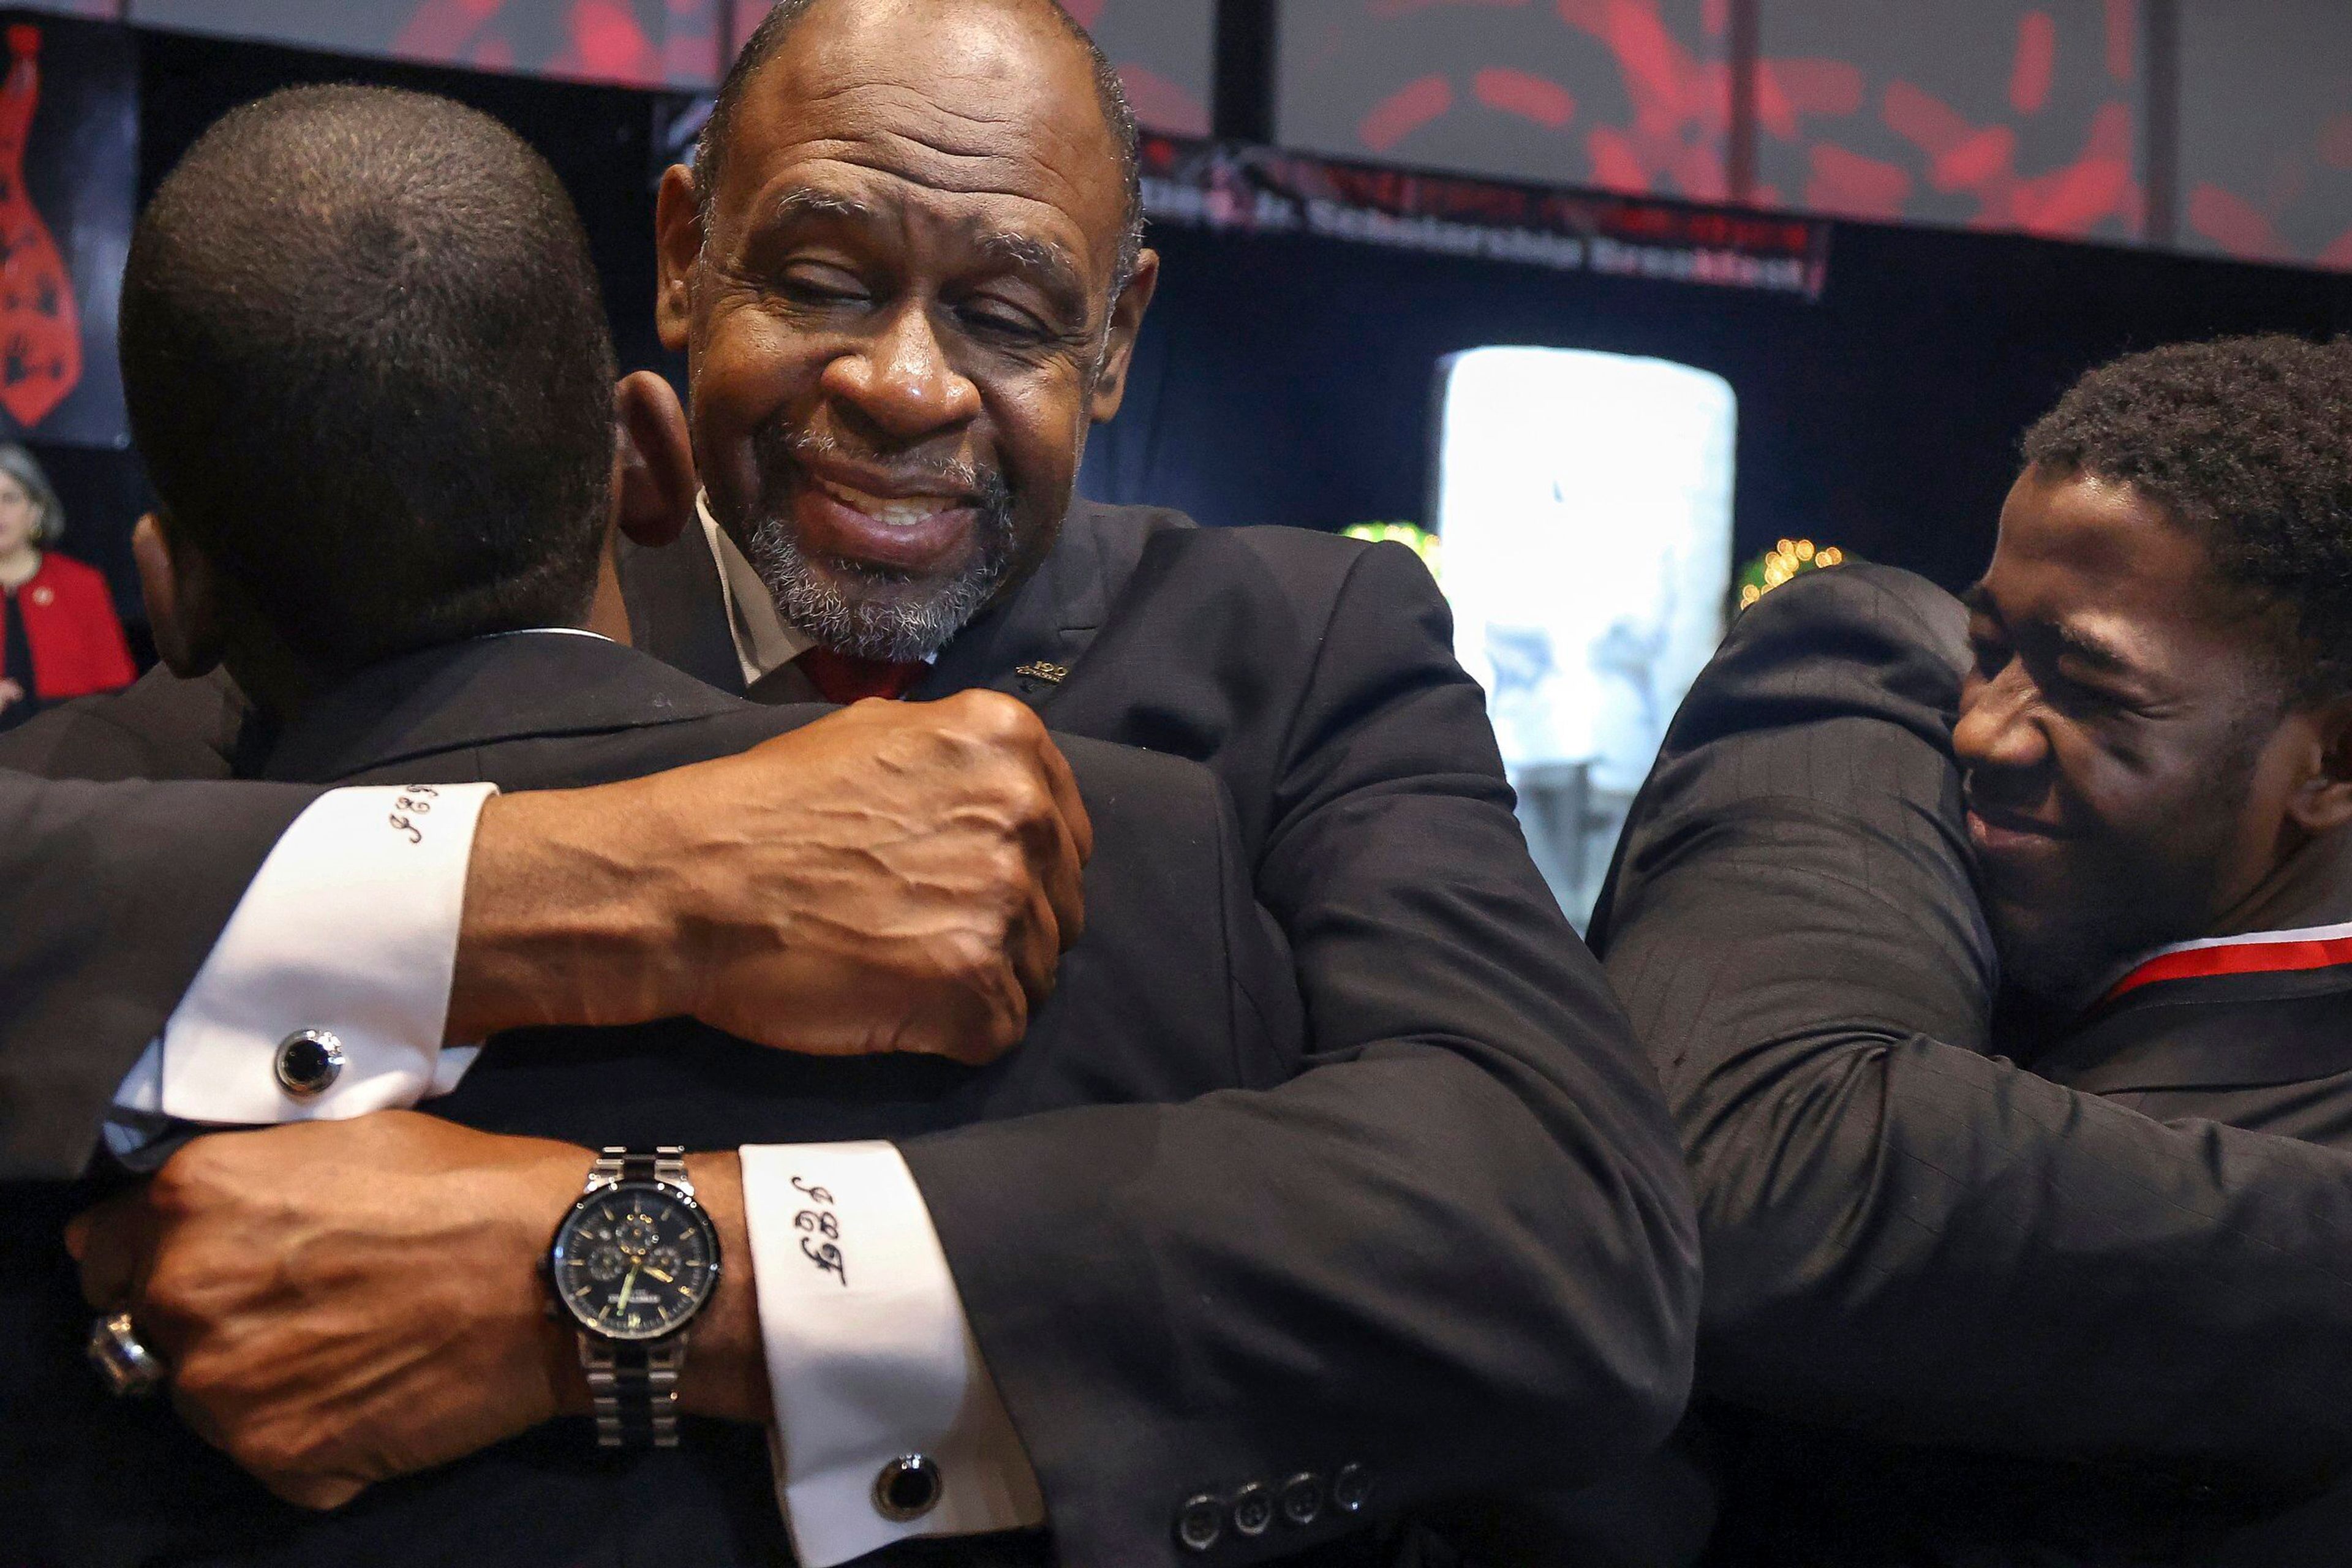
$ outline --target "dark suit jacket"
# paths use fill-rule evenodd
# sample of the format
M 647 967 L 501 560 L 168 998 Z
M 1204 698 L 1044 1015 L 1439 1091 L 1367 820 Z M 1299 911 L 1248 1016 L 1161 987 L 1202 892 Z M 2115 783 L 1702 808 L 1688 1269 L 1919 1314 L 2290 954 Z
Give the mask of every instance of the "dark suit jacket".
M 1385 1507 L 1606 1472 L 1648 1449 L 1682 1399 L 1682 1342 L 1695 1278 L 1681 1165 L 1619 1011 L 1526 854 L 1479 690 L 1452 658 L 1450 616 L 1424 567 L 1404 549 L 1282 529 L 1199 530 L 1173 512 L 1078 503 L 1039 572 L 955 639 L 912 697 L 983 686 L 1024 697 L 1055 730 L 1195 758 L 1226 783 L 1257 894 L 1289 939 L 1311 1026 L 1307 1072 L 1271 1093 L 1209 1096 L 1181 1106 L 1093 1107 L 909 1142 L 904 1152 L 931 1209 L 981 1346 L 1038 1470 L 1060 1549 L 1073 1563 L 1179 1561 L 1171 1526 L 1182 1499 L 1364 1464 Z M 677 546 L 627 556 L 622 574 L 639 644 L 715 682 L 740 682 L 708 544 L 691 531 Z M 1241 1562 L 1296 1551 L 1339 1525 L 1328 1508 L 1317 1524 L 1246 1539 L 1229 1527 L 1206 1562 Z
M 1726 1505 L 1726 1559 L 1837 1562 L 1829 1542 L 1854 1535 L 1794 1533 L 1847 1472 L 1883 1505 L 1933 1489 L 1906 1471 L 1844 1469 L 1853 1439 L 1881 1457 L 1934 1447 L 1933 1474 L 1950 1479 L 1953 1449 L 2105 1468 L 2092 1495 L 2058 1486 L 2068 1505 L 2145 1490 L 2166 1530 L 2184 1500 L 2283 1494 L 2352 1455 L 2352 1365 L 2343 1355 L 2352 1289 L 2339 1255 L 2352 1226 L 2352 1160 L 2342 1151 L 2200 1120 L 2243 1108 L 2107 1098 L 2101 1079 L 2069 1088 L 2059 1057 L 2024 1066 L 1994 1053 L 1995 958 L 1971 886 L 1948 734 L 1962 657 L 1959 607 L 1923 581 L 1881 568 L 1844 567 L 1790 584 L 1743 616 L 1686 702 L 1630 821 L 1593 935 L 1661 1073 L 1692 1160 L 1709 1262 L 1699 1373 L 1721 1439 L 1753 1461 Z M 1914 1536 L 1876 1524 L 1860 1532 L 1875 1563 Z M 2114 1527 L 2122 1542 L 2149 1515 L 2133 1504 Z M 2031 1055 L 2041 1036 L 2001 1036 L 2011 1056 Z M 1817 1442 L 1790 1422 L 1837 1435 Z
M 902 1146 L 935 1220 L 981 1347 L 1038 1471 L 1063 1561 L 1127 1564 L 1182 1560 L 1171 1527 L 1185 1499 L 1363 1466 L 1371 1493 L 1361 1517 L 1333 1509 L 1253 1539 L 1229 1527 L 1204 1561 L 1241 1563 L 1297 1552 L 1433 1497 L 1591 1477 L 1632 1460 L 1663 1435 L 1684 1400 L 1697 1268 L 1685 1180 L 1670 1128 L 1622 1015 L 1526 856 L 1479 691 L 1453 659 L 1444 603 L 1410 552 L 1276 529 L 1201 532 L 1171 513 L 1080 507 L 1039 573 L 953 642 L 917 696 L 991 685 L 1035 700 L 1057 731 L 1139 745 L 1203 763 L 1227 786 L 1254 893 L 1283 931 L 1310 1028 L 1302 1073 L 1275 1089 L 1216 1091 L 1180 1105 L 1080 1106 L 907 1140 Z M 706 546 L 691 536 L 674 551 L 632 557 L 627 579 L 640 612 L 667 564 L 667 598 L 707 656 L 726 636 Z M 643 639 L 709 678 L 739 679 L 641 615 Z M 111 1081 L 72 1109 L 85 1129 L 100 1118 Z M 126 1068 L 146 1037 L 118 1043 Z
M 747 1143 L 893 1136 L 1078 1104 L 1171 1099 L 1280 1082 L 1297 1071 L 1304 1026 L 1281 935 L 1252 899 L 1223 788 L 1197 763 L 1071 738 L 1064 743 L 1097 830 L 1087 889 L 1091 922 L 1020 1048 L 985 1070 L 910 1057 L 821 1059 L 763 1049 L 686 1021 L 634 1029 L 529 1031 L 495 1039 L 457 1090 L 425 1108 L 474 1127 L 584 1142 L 732 1147 Z M 241 1560 L 283 1563 L 456 1562 L 498 1520 L 535 1521 L 496 1553 L 501 1563 L 628 1562 L 695 1568 L 782 1561 L 787 1553 L 760 1431 L 702 1424 L 681 1452 L 620 1467 L 598 1459 L 585 1432 L 566 1426 L 383 1490 L 325 1520 L 281 1507 L 184 1431 L 166 1406 L 117 1406 L 102 1395 L 74 1352 L 85 1321 L 52 1229 L 24 1246 L 51 1255 L 52 1288 L 36 1310 L 40 1349 L 0 1382 L 40 1416 L 9 1426 L 5 1473 L 17 1545 L 43 1563 Z M 278 737 L 265 763 L 269 776 L 322 784 L 495 782 L 509 790 L 586 785 L 738 752 L 826 710 L 753 707 L 601 638 L 539 635 L 480 639 L 392 662 L 349 682 Z M 984 1543 L 989 1559 L 1041 1560 L 1042 1542 Z
M 220 778 L 226 771 L 215 750 L 232 740 L 243 708 L 215 689 L 148 682 L 128 692 L 65 704 L 0 737 L 0 1177 L 70 1177 L 83 1168 L 115 1088 L 179 1002 L 276 839 L 318 793 L 315 789 L 119 781 Z

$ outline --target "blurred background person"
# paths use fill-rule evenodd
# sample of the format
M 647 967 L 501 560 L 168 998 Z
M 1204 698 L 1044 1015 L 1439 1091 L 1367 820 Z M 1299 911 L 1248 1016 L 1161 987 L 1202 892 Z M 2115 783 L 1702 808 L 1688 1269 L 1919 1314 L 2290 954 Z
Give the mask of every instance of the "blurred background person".
M 136 672 L 106 581 L 98 571 L 51 549 L 63 531 L 63 508 L 37 461 L 23 445 L 0 443 L 0 622 L 5 622 L 5 643 L 0 643 L 0 731 L 20 724 L 47 701 L 117 689 L 131 682 Z

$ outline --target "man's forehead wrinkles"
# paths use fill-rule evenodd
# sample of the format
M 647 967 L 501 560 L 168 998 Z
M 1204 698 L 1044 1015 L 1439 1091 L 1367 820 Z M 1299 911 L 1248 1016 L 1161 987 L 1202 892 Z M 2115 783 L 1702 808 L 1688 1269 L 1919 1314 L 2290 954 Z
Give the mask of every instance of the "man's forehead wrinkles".
M 823 213 L 829 202 L 847 216 L 871 217 L 890 202 L 889 185 L 897 184 L 938 195 L 978 202 L 999 202 L 1034 211 L 1053 232 L 1006 229 L 1009 216 L 989 219 L 977 213 L 960 216 L 959 221 L 1012 234 L 1051 247 L 1072 258 L 1076 254 L 1066 240 L 1085 241 L 1087 237 L 1081 219 L 1051 195 L 986 177 L 990 171 L 973 170 L 968 179 L 952 179 L 945 170 L 908 168 L 907 162 L 862 141 L 808 143 L 752 201 L 754 213 L 789 217 L 802 211 Z M 792 210 L 778 205 L 786 202 L 797 203 Z
M 820 132 L 810 139 L 822 139 L 823 121 L 838 113 L 878 121 L 850 134 L 835 133 L 837 140 L 887 138 L 912 143 L 948 159 L 1008 159 L 1045 166 L 1051 156 L 1084 157 L 1089 151 L 1116 157 L 1109 148 L 1087 148 L 1087 139 L 1073 135 L 1041 117 L 1006 105 L 1005 95 L 990 83 L 978 90 L 991 109 L 942 103 L 936 89 L 919 89 L 903 83 L 869 80 L 810 89 L 789 100 L 788 113 Z

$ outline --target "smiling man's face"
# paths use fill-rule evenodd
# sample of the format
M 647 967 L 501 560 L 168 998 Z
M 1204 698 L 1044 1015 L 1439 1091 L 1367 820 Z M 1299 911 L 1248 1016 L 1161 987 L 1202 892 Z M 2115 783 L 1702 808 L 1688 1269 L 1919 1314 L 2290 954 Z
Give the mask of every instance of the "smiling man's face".
M 674 169 L 661 195 L 664 340 L 688 350 L 696 464 L 715 516 L 768 582 L 788 620 L 826 646 L 868 658 L 926 657 L 1045 555 L 1066 513 L 1088 426 L 1115 413 L 1157 261 L 1147 251 L 1115 298 L 1126 210 L 1125 180 L 1085 49 L 1041 6 L 1014 0 L 877 0 L 815 5 L 750 81 L 726 146 L 706 228 L 697 216 L 691 177 Z
M 1986 896 L 2011 984 L 2050 1003 L 2075 1002 L 2112 967 L 2149 948 L 2211 932 L 2297 843 L 2287 804 L 2305 776 L 2317 742 L 2286 699 L 2264 624 L 2220 586 L 2204 544 L 2129 486 L 2027 469 L 2008 497 L 1992 565 L 1969 596 L 1974 667 L 1966 681 L 1955 739 Z

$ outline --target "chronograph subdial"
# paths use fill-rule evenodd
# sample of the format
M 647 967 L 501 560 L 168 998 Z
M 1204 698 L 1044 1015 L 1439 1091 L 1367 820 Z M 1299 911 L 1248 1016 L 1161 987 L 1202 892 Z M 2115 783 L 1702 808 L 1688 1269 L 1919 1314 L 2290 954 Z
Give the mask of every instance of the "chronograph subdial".
M 636 1342 L 661 1339 L 685 1326 L 717 1286 L 719 1243 L 716 1230 L 699 1206 L 671 1187 L 625 1183 L 604 1187 L 583 1197 L 560 1229 L 549 1261 L 557 1297 L 583 1327 L 609 1339 Z

